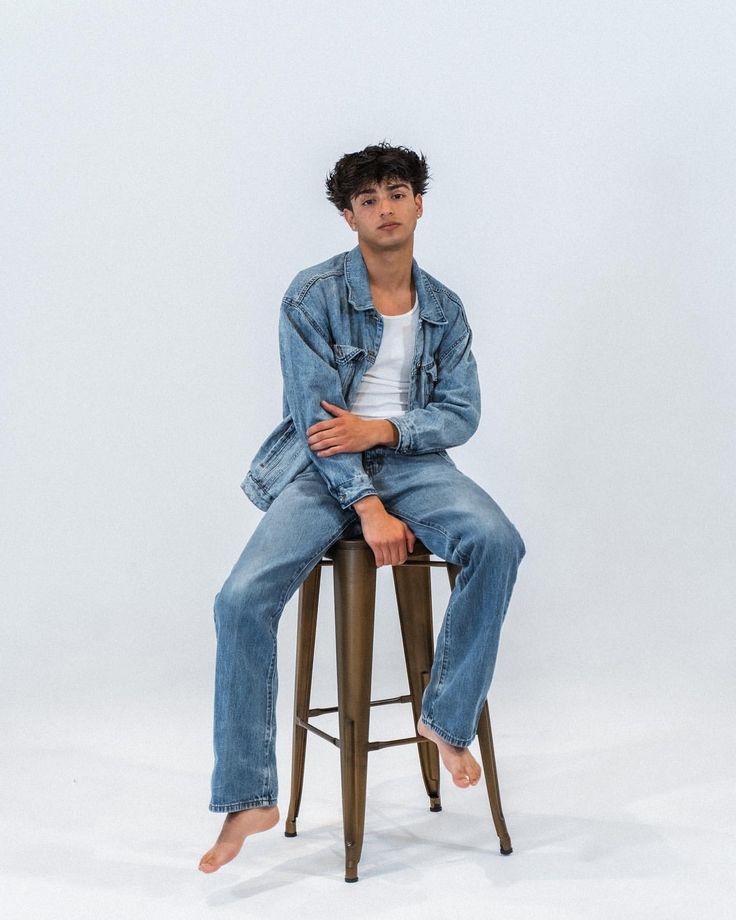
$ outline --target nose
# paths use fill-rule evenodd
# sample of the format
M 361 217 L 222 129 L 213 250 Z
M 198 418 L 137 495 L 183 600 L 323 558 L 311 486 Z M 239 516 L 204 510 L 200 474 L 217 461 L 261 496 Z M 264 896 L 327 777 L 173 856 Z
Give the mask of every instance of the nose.
M 387 215 L 392 214 L 391 204 L 392 204 L 390 197 L 389 199 L 385 199 L 382 203 L 381 212 L 381 216 L 383 217 Z

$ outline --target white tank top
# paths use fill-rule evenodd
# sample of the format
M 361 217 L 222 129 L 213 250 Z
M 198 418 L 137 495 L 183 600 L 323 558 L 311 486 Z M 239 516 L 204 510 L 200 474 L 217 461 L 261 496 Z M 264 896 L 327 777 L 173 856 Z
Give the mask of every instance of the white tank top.
M 354 400 L 349 410 L 362 418 L 385 418 L 402 415 L 407 411 L 410 376 L 418 319 L 418 301 L 409 312 L 395 316 L 382 314 L 383 332 L 376 360 L 366 371 L 361 380 Z

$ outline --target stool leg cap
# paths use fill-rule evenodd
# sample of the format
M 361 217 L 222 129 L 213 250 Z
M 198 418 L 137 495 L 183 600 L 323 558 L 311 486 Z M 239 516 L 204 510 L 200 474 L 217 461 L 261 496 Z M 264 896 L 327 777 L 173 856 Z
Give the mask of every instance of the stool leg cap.
M 356 882 L 360 879 L 357 877 L 358 876 L 350 878 L 346 876 L 345 878 L 345 882 L 352 883 L 352 882 Z
M 289 831 L 285 831 L 284 834 L 285 837 L 289 837 L 289 838 L 298 836 L 296 831 L 291 832 Z
M 513 851 L 512 847 L 505 849 L 501 845 L 500 850 L 500 851 L 502 855 L 508 855 L 512 853 Z

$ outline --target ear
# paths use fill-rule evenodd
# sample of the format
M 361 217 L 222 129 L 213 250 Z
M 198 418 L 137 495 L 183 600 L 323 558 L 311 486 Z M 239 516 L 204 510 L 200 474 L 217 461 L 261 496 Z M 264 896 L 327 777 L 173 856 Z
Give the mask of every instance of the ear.
M 346 207 L 343 211 L 343 215 L 351 230 L 355 231 L 358 229 L 354 225 L 354 215 L 353 211 Z

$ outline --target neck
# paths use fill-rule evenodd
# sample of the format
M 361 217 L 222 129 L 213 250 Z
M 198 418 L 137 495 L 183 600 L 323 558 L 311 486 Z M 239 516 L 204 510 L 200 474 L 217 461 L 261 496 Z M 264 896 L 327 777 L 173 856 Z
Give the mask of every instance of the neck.
M 387 293 L 395 293 L 409 289 L 413 286 L 412 270 L 413 248 L 413 235 L 401 248 L 389 250 L 378 250 L 370 247 L 363 242 L 359 240 L 360 251 L 365 262 L 371 287 Z

